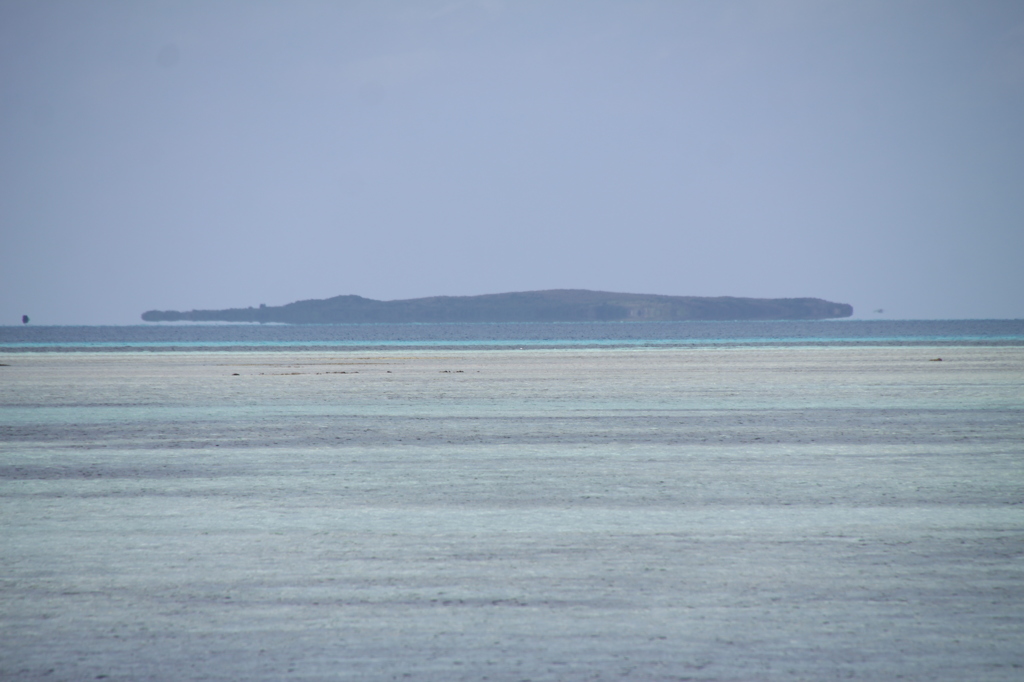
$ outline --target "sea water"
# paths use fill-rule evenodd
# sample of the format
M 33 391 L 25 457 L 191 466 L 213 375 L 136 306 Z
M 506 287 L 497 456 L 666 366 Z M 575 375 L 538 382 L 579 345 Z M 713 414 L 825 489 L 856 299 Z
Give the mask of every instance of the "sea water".
M 202 326 L 36 330 L 0 328 L 0 567 L 0 676 L 6 679 L 255 680 L 701 680 L 800 679 L 1017 680 L 1024 677 L 1024 349 L 1020 323 L 960 323 L 941 328 L 878 326 L 858 335 L 834 323 L 772 323 L 772 327 L 714 322 L 651 339 L 628 325 L 536 325 L 529 335 L 467 325 L 400 333 L 318 327 Z
M 547 348 L 672 347 L 738 345 L 1024 345 L 1024 320 L 818 320 L 814 321 L 699 321 L 671 322 L 511 323 L 432 323 L 404 324 L 382 323 L 321 325 L 243 324 L 160 324 L 129 326 L 58 327 L 48 326 L 0 326 L 0 351 L 79 350 L 249 350 L 341 348 L 497 348 L 520 347 Z

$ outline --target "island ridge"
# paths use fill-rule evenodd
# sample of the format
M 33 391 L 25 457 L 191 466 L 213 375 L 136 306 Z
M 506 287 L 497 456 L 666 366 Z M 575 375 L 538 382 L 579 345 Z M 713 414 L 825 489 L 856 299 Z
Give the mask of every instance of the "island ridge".
M 547 290 L 468 296 L 440 296 L 414 299 L 383 301 L 352 295 L 299 301 L 280 306 L 265 306 L 219 310 L 163 311 L 152 310 L 144 313 L 142 319 L 149 322 L 175 321 L 288 323 L 292 324 L 454 322 L 551 322 L 727 320 L 810 320 L 848 317 L 852 315 L 852 305 L 811 298 L 764 299 L 728 297 L 697 297 L 618 293 L 584 290 Z

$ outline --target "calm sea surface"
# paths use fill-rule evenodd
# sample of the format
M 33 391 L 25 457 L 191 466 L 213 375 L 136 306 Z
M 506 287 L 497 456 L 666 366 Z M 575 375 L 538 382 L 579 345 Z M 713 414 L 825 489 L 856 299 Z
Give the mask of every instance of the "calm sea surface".
M 49 680 L 1024 680 L 1024 321 L 825 322 L 467 325 L 0 327 L 0 679 Z
M 0 326 L 0 351 L 134 349 L 166 350 L 243 349 L 364 348 L 405 347 L 410 348 L 595 347 L 764 345 L 1024 345 L 1024 320 L 879 321 L 826 320 L 818 321 L 646 322 L 574 323 L 373 324 L 305 325 L 208 325 L 156 324 L 152 325 L 76 327 Z

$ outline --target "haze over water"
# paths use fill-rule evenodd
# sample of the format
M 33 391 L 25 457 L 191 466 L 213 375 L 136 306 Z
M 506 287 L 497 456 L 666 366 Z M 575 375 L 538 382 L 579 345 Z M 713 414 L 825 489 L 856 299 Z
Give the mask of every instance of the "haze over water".
M 660 346 L 598 347 L 592 331 L 566 340 L 549 324 L 544 347 L 415 346 L 256 346 L 251 335 L 278 333 L 266 327 L 166 328 L 160 334 L 238 334 L 233 347 L 74 347 L 68 333 L 49 347 L 0 346 L 0 494 L 4 527 L 1 673 L 21 679 L 170 679 L 677 680 L 818 679 L 1017 680 L 1024 668 L 1023 566 L 1024 338 L 975 323 L 955 338 L 864 340 L 721 342 Z M 756 339 L 757 323 L 731 335 Z

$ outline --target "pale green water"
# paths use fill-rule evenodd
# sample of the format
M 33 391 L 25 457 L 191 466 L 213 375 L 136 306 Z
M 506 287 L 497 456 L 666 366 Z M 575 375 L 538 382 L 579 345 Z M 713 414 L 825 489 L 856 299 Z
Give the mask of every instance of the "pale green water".
M 1016 680 L 1024 678 L 1024 354 L 1018 347 L 758 348 L 712 349 L 210 353 L 24 353 L 0 355 L 1 508 L 0 677 L 31 680 L 152 679 L 679 680 L 821 679 Z

